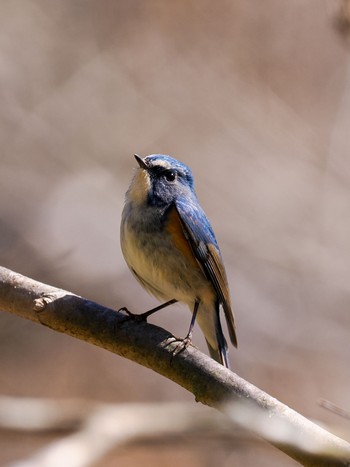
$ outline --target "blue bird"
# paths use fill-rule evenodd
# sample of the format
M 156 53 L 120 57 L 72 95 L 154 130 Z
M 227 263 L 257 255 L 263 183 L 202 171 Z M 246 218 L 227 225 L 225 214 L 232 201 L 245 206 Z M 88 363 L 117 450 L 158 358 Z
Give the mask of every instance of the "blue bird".
M 190 169 L 183 163 L 167 155 L 154 154 L 145 157 L 135 156 L 139 166 L 127 191 L 121 224 L 121 248 L 127 264 L 136 278 L 147 291 L 165 303 L 141 315 L 145 317 L 160 309 L 177 302 L 182 302 L 188 305 L 193 314 L 188 334 L 182 341 L 184 348 L 191 342 L 193 327 L 196 319 L 205 337 L 211 357 L 225 366 L 229 368 L 227 345 L 220 322 L 220 309 L 224 312 L 232 344 L 237 348 L 237 339 L 226 274 L 221 255 L 213 230 L 197 199 L 194 189 L 194 180 Z

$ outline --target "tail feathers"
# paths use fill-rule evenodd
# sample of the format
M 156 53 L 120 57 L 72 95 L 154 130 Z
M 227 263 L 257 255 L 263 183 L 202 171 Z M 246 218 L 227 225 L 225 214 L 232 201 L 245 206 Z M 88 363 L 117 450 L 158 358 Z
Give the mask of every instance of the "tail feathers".
M 230 370 L 230 366 L 228 360 L 228 352 L 226 347 L 225 346 L 221 348 L 215 349 L 212 347 L 208 341 L 206 341 L 207 343 L 208 348 L 210 356 L 216 361 L 224 366 Z
M 216 334 L 216 338 L 218 349 L 216 352 L 219 354 L 219 358 L 220 358 L 219 362 L 227 368 L 230 368 L 228 361 L 228 348 L 226 340 L 223 333 L 220 319 L 219 306 L 217 306 L 216 313 L 215 326 Z
M 230 368 L 228 360 L 228 353 L 227 344 L 222 329 L 219 313 L 219 307 L 213 309 L 213 307 L 206 307 L 201 304 L 197 315 L 197 322 L 201 328 L 206 340 L 210 355 L 213 359 L 220 363 L 227 368 Z

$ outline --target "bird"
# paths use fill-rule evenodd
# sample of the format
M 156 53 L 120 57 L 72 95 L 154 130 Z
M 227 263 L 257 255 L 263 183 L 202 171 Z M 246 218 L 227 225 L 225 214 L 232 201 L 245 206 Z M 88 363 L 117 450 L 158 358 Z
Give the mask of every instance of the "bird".
M 156 311 L 179 301 L 187 305 L 192 313 L 192 318 L 187 336 L 182 341 L 182 350 L 192 342 L 193 328 L 196 320 L 204 335 L 211 358 L 229 368 L 227 343 L 221 326 L 220 315 L 223 310 L 232 344 L 237 347 L 236 331 L 227 278 L 220 250 L 213 229 L 196 196 L 192 172 L 187 165 L 168 155 L 152 154 L 144 157 L 134 154 L 138 165 L 125 196 L 125 202 L 122 214 L 120 230 L 121 249 L 125 260 L 130 270 L 144 289 L 163 303 L 157 307 L 139 315 L 145 318 Z

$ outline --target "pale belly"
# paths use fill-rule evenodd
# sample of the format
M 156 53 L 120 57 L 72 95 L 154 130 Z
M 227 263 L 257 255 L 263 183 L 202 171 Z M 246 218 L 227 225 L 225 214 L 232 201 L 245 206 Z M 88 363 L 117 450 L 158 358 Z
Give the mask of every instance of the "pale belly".
M 125 222 L 121 230 L 122 242 L 122 250 L 126 261 L 129 267 L 144 288 L 159 299 L 167 301 L 173 299 L 186 303 L 192 308 L 194 302 L 198 300 L 203 303 L 213 303 L 214 297 L 214 291 L 211 285 L 198 265 L 198 267 L 194 267 L 193 263 L 180 252 L 174 248 L 170 241 L 170 236 L 161 234 L 156 232 L 150 233 L 137 233 Z

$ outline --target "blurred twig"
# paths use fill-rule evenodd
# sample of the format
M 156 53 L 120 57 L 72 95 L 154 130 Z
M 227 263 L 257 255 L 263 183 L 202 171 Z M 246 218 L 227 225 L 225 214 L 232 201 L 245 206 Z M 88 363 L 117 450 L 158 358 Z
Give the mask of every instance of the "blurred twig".
M 213 407 L 222 408 L 223 403 L 231 401 L 248 401 L 262 412 L 262 420 L 258 425 L 254 424 L 255 414 L 247 419 L 235 420 L 256 433 L 305 466 L 327 466 L 350 465 L 350 444 L 326 431 L 275 399 L 206 356 L 193 347 L 173 358 L 174 343 L 171 334 L 161 328 L 145 323 L 136 323 L 122 314 L 75 295 L 69 292 L 46 285 L 4 268 L 0 268 L 0 309 L 23 317 L 99 346 L 154 370 L 184 387 L 195 395 L 196 400 Z M 299 443 L 291 436 L 284 437 L 278 436 L 282 429 L 286 433 L 298 433 Z M 273 430 L 273 436 L 269 435 L 269 425 L 278 427 Z M 284 430 L 287 425 L 289 430 Z
M 270 440 L 288 445 L 298 445 L 310 453 L 319 452 L 320 446 L 316 440 L 295 429 L 288 421 L 269 417 L 265 411 L 244 400 L 223 405 L 222 410 L 226 416 L 209 408 L 188 403 L 121 404 L 99 403 L 77 399 L 71 400 L 36 399 L 0 396 L 0 427 L 21 430 L 31 430 L 36 431 L 64 429 L 69 430 L 78 427 L 78 431 L 48 445 L 32 456 L 24 460 L 12 463 L 10 467 L 54 467 L 61 464 L 67 467 L 87 467 L 93 464 L 110 450 L 131 443 L 158 443 L 182 441 L 202 443 L 211 440 L 230 442 L 231 446 L 246 441 L 257 442 L 258 438 L 248 434 L 253 431 Z M 238 427 L 245 427 L 250 431 L 244 430 Z
M 86 416 L 101 405 L 100 404 L 80 399 L 60 400 L 14 397 L 1 395 L 0 398 L 0 429 L 15 430 L 26 430 L 34 432 L 62 431 L 73 430 L 80 428 Z
M 340 407 L 333 403 L 329 401 L 324 399 L 320 399 L 319 402 L 320 406 L 344 418 L 349 419 L 350 419 L 350 411 Z
M 73 408 L 74 420 L 79 420 L 79 431 L 47 446 L 31 457 L 11 464 L 11 467 L 50 467 L 61 465 L 67 467 L 86 467 L 92 465 L 110 450 L 127 443 L 138 443 L 143 442 L 162 443 L 166 440 L 172 441 L 182 439 L 202 441 L 204 437 L 213 439 L 236 440 L 249 439 L 249 435 L 238 428 L 232 429 L 229 425 L 228 419 L 218 412 L 205 407 L 187 403 L 121 404 L 96 403 L 80 400 L 25 399 L 4 397 L 0 397 L 0 426 L 20 429 L 20 423 L 17 423 L 17 414 L 20 410 L 25 421 L 24 429 L 50 429 L 61 428 L 65 425 L 67 429 L 72 429 L 72 417 L 68 414 Z M 3 419 L 2 402 L 6 405 L 5 419 Z M 11 411 L 14 413 L 15 424 L 9 415 Z
M 347 42 L 349 41 L 350 29 L 350 4 L 349 0 L 341 0 L 340 3 L 340 7 L 338 12 L 335 18 L 335 24 L 336 28 L 341 35 L 345 38 Z

